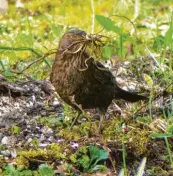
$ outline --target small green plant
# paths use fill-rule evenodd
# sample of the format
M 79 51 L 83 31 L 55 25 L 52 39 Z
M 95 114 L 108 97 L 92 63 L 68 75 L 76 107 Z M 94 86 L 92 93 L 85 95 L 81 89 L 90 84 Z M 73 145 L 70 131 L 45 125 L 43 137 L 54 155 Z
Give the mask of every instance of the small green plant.
M 48 165 L 44 164 L 43 164 L 39 166 L 38 174 L 35 174 L 35 176 L 54 176 L 55 172 L 54 170 L 48 167 Z
M 22 151 L 18 152 L 18 157 L 16 158 L 16 162 L 18 167 L 23 169 L 24 168 L 33 168 L 33 162 L 34 164 L 34 168 L 38 166 L 41 163 L 50 163 L 48 162 L 57 160 L 56 161 L 60 160 L 65 159 L 65 157 L 62 150 L 60 145 L 53 143 L 45 149 L 37 148 L 39 149 L 32 149 L 24 151 Z
M 100 163 L 104 161 L 108 158 L 108 154 L 105 150 L 101 149 L 98 148 L 92 145 L 88 147 L 86 147 L 84 146 L 80 148 L 77 152 L 78 153 L 72 154 L 70 158 L 72 162 L 76 163 L 84 172 L 90 172 L 101 171 L 105 171 L 107 169 L 104 165 L 100 164 Z
M 21 131 L 21 128 L 16 125 L 12 126 L 11 130 L 14 135 L 19 135 Z
M 46 125 L 50 127 L 57 127 L 58 125 L 58 127 L 63 125 L 63 118 L 58 118 L 55 116 L 51 116 L 47 117 L 40 117 L 39 121 L 41 122 L 39 123 Z
M 135 47 L 135 38 L 124 32 L 123 33 L 123 28 L 121 27 L 116 26 L 113 20 L 104 16 L 100 15 L 95 15 L 96 20 L 106 31 L 113 32 L 113 33 L 118 35 L 118 40 L 112 40 L 110 45 L 106 45 L 104 48 L 104 56 L 108 59 L 112 56 L 116 54 L 115 49 L 115 43 L 117 46 L 117 50 L 121 58 L 125 57 L 126 53 L 127 54 L 123 46 L 125 42 L 130 41 Z M 131 21 L 127 18 L 125 18 L 126 20 Z M 118 17 L 122 17 L 124 18 L 123 16 L 116 16 Z
M 41 164 L 43 165 L 40 165 L 38 171 L 24 170 L 17 169 L 13 166 L 12 165 L 8 165 L 5 169 L 4 173 L 3 171 L 3 176 L 54 176 L 55 171 L 53 169 L 49 168 L 49 166 L 45 164 Z
M 122 142 L 122 152 L 123 166 L 124 174 L 127 175 L 127 171 L 126 160 L 126 154 L 127 156 L 126 149 L 126 145 L 125 147 L 126 143 L 126 136 L 124 132 L 123 131 Z
M 20 170 L 13 167 L 15 166 L 9 165 L 5 168 L 5 171 L 3 172 L 3 176 L 33 176 L 33 172 L 30 170 Z
M 8 165 L 5 169 L 4 173 L 3 171 L 3 176 L 54 176 L 55 171 L 53 169 L 49 168 L 49 166 L 45 164 L 41 164 L 43 165 L 40 165 L 38 171 L 35 171 L 39 173 L 36 173 L 34 171 L 28 170 L 23 170 L 17 169 L 13 166 L 12 165 Z
M 68 164 L 67 164 L 66 168 L 66 172 L 67 172 L 69 176 L 75 176 L 75 175 L 72 170 L 72 165 Z

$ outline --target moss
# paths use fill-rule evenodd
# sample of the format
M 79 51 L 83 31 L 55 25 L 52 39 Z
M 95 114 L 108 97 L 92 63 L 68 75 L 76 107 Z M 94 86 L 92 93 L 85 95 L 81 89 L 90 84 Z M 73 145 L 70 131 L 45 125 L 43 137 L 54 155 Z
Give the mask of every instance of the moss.
M 75 154 L 71 154 L 70 157 L 69 157 L 72 163 L 76 163 L 77 161 L 77 155 Z
M 80 133 L 77 133 L 75 130 L 71 131 L 67 128 L 63 129 L 55 135 L 59 136 L 57 137 L 62 137 L 68 140 L 79 140 L 81 137 Z
M 5 149 L 5 148 L 3 144 L 0 144 L 0 151 Z
M 81 168 L 85 169 L 84 170 L 88 168 L 89 167 L 90 159 L 88 155 L 88 148 L 87 146 L 83 146 L 81 147 L 74 153 L 70 155 L 70 159 L 72 163 L 80 167 Z
M 146 155 L 150 152 L 147 147 L 151 140 L 148 135 L 148 131 L 146 129 L 142 128 L 141 129 L 141 124 L 132 122 L 127 125 L 127 132 L 125 135 L 125 141 L 124 141 L 126 144 L 127 152 L 133 153 L 133 155 L 138 156 L 140 156 L 144 154 Z M 57 135 L 69 140 L 73 140 L 77 141 L 81 140 L 82 137 L 89 137 L 90 135 L 94 135 L 98 133 L 98 125 L 99 121 L 98 121 L 90 123 L 91 122 L 83 122 L 79 127 L 79 125 L 75 125 L 71 131 L 67 128 L 61 130 Z M 122 148 L 122 142 L 124 131 L 123 133 L 122 127 L 122 123 L 120 120 L 116 119 L 111 119 L 113 120 L 106 121 L 104 122 L 102 136 L 105 143 L 111 142 L 113 145 L 120 149 Z
M 3 155 L 0 155 L 0 168 L 1 168 L 5 165 L 5 161 Z
M 117 141 L 121 141 L 122 136 L 122 132 L 121 123 L 119 120 L 115 119 L 108 121 L 103 125 L 103 137 L 105 141 L 106 143 L 106 141 L 115 140 L 115 142 Z
M 125 140 L 127 151 L 134 154 L 135 156 L 139 156 L 144 154 L 148 154 L 149 152 L 149 151 L 147 147 L 149 143 L 151 140 L 148 135 L 148 131 L 147 130 L 140 127 L 138 123 L 132 123 L 126 126 L 127 130 L 127 131 L 125 135 Z M 116 147 L 121 148 L 122 146 L 122 141 L 124 132 L 123 131 L 121 126 L 121 121 L 120 121 L 116 119 L 105 123 L 103 132 L 103 136 L 105 143 L 109 142 L 111 141 Z
M 21 128 L 19 126 L 15 125 L 14 124 L 11 128 L 11 130 L 12 134 L 17 135 L 19 135 L 21 131 Z
M 79 140 L 81 137 L 88 136 L 91 128 L 91 123 L 89 122 L 85 122 L 83 123 L 79 126 L 75 125 L 71 131 L 69 128 L 69 127 L 61 129 L 57 134 L 57 136 L 62 137 L 69 140 Z
M 154 167 L 151 169 L 147 170 L 147 173 L 152 174 L 154 176 L 160 175 L 165 176 L 172 175 L 173 174 L 173 170 L 171 171 L 167 171 L 162 168 L 158 166 L 155 167 Z
M 29 166 L 32 162 L 37 163 L 42 163 L 46 162 L 47 163 L 63 159 L 65 159 L 65 157 L 63 153 L 62 148 L 60 145 L 54 143 L 45 149 L 31 149 L 28 151 L 22 151 L 18 152 L 19 157 L 17 157 L 16 162 L 17 162 L 17 166 L 21 168 L 28 168 Z
M 142 154 L 148 155 L 149 151 L 150 152 L 147 147 L 151 138 L 149 138 L 148 133 L 149 132 L 144 129 L 136 128 L 132 129 L 128 132 L 126 137 L 127 141 L 126 140 L 127 144 L 128 147 L 130 151 L 131 150 L 132 153 L 137 156 L 144 155 Z
M 32 145 L 36 147 L 38 147 L 39 143 L 39 139 L 35 138 L 33 138 L 31 142 Z

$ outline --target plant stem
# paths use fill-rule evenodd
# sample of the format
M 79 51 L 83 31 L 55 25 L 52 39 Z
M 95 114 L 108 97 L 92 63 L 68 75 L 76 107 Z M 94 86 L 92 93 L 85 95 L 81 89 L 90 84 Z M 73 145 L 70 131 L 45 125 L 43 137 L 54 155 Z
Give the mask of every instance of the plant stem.
M 125 176 L 127 175 L 127 171 L 126 160 L 126 154 L 125 141 L 125 135 L 123 132 L 122 145 L 122 153 L 123 163 L 123 167 Z
M 90 0 L 91 2 L 92 16 L 92 20 L 91 33 L 93 34 L 94 33 L 95 19 L 95 14 L 94 5 L 94 1 L 92 0 Z
M 165 141 L 167 150 L 170 160 L 171 168 L 173 168 L 173 160 L 172 156 L 171 152 L 172 154 L 168 140 L 168 138 L 166 136 L 164 137 Z
M 39 57 L 43 56 L 42 55 L 32 48 L 26 47 L 10 47 L 4 46 L 0 46 L 0 50 L 7 50 L 20 51 L 27 51 L 27 50 L 32 52 L 38 56 Z

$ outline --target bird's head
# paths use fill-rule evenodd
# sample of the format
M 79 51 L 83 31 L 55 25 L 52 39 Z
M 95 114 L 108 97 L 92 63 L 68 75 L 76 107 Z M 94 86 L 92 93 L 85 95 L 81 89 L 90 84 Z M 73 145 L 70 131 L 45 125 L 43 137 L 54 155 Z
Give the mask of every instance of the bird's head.
M 63 51 L 67 49 L 70 50 L 74 50 L 74 48 L 78 48 L 75 46 L 79 46 L 79 44 L 86 40 L 87 36 L 87 33 L 81 30 L 77 29 L 72 29 L 70 30 L 63 35 L 60 41 L 59 46 L 59 50 Z
M 84 31 L 77 29 L 71 29 L 63 35 L 60 41 L 59 46 L 59 52 L 65 54 L 71 54 L 86 53 L 93 56 L 94 54 L 97 55 L 100 53 L 100 48 L 104 46 L 104 41 L 103 43 L 102 39 L 104 36 L 96 34 L 88 34 Z M 98 51 L 98 54 L 97 53 Z

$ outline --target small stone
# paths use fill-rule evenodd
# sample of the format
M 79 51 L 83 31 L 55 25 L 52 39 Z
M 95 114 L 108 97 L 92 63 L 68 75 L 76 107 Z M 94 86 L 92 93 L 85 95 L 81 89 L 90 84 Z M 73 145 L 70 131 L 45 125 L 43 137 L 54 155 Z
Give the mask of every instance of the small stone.
M 9 157 L 4 157 L 4 159 L 7 163 L 9 159 Z
M 69 121 L 71 119 L 67 116 L 65 116 L 64 120 L 67 121 Z
M 32 140 L 32 138 L 29 138 L 27 141 L 29 144 Z
M 80 145 L 76 142 L 71 142 L 71 144 L 70 144 L 73 149 L 77 149 L 79 146 Z
M 1 144 L 6 145 L 13 146 L 15 144 L 16 138 L 12 137 L 14 136 L 10 136 L 8 137 L 6 136 L 2 138 L 1 143 Z
M 0 152 L 2 153 L 1 154 L 7 157 L 10 157 L 11 154 L 9 150 L 4 150 Z
M 51 144 L 43 143 L 42 143 L 38 145 L 40 146 L 38 147 L 46 147 Z
M 32 126 L 28 124 L 27 127 L 27 129 L 30 129 L 31 127 Z
M 11 149 L 10 152 L 12 158 L 16 158 L 17 157 L 17 153 L 15 149 Z
M 26 130 L 23 131 L 23 135 L 26 136 L 32 131 L 26 129 Z
M 40 130 L 40 127 L 36 126 L 35 129 Z
M 49 142 L 53 142 L 54 138 L 53 136 L 50 136 L 48 139 Z
M 46 116 L 46 113 L 48 113 L 44 110 L 43 110 L 40 112 L 41 116 Z
M 42 129 L 42 133 L 45 134 L 52 134 L 53 132 L 53 130 L 49 127 L 48 126 L 44 126 Z
M 41 133 L 40 140 L 41 142 L 45 140 L 45 136 L 42 134 Z
M 61 104 L 60 103 L 57 98 L 54 98 L 53 102 L 52 103 L 53 106 L 57 106 Z
M 3 137 L 3 133 L 0 133 L 0 139 L 1 141 Z

